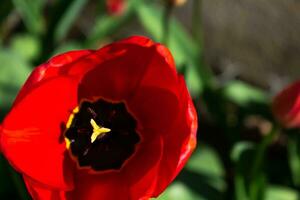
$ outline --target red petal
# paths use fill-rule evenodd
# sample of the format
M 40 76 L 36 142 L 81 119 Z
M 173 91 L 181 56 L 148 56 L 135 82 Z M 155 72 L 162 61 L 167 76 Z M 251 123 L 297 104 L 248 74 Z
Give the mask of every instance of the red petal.
M 176 91 L 177 77 L 173 59 L 169 51 L 161 45 L 153 43 L 150 39 L 139 36 L 133 36 L 107 46 L 99 50 L 93 56 L 96 58 L 90 60 L 89 66 L 97 66 L 86 74 L 83 79 L 79 91 L 79 97 L 92 100 L 100 97 L 114 101 L 120 101 L 125 99 L 134 94 L 139 85 L 164 87 L 172 91 Z M 83 65 L 78 62 L 74 68 L 82 68 Z
M 139 122 L 138 126 L 138 130 L 142 129 L 143 131 L 148 129 L 153 131 L 153 134 L 159 134 L 165 133 L 174 122 L 177 117 L 178 113 L 179 105 L 178 97 L 168 90 L 152 87 L 142 87 L 144 88 L 139 90 L 135 93 L 134 97 L 127 101 L 127 104 L 130 111 L 135 117 Z M 144 138 L 147 136 L 143 135 L 141 136 Z
M 99 50 L 95 51 L 89 55 L 67 67 L 64 69 L 64 73 L 70 75 L 76 75 L 80 74 L 83 75 L 88 71 L 96 67 L 98 67 L 104 62 L 109 62 L 109 60 L 113 60 L 120 57 L 127 51 L 131 52 L 140 47 L 140 49 L 144 49 L 153 45 L 154 43 L 149 39 L 145 37 L 139 36 L 134 36 L 127 38 L 108 45 L 99 49 Z M 140 52 L 141 51 L 135 51 L 133 57 L 136 59 L 137 55 L 141 55 L 144 51 Z
M 272 107 L 275 117 L 285 126 L 289 128 L 293 128 L 300 127 L 300 81 L 299 81 L 290 85 L 278 94 L 274 99 Z
M 0 125 L 0 142 L 1 140 L 2 130 L 2 125 Z M 2 150 L 1 149 L 2 149 L 1 146 L 1 142 L 0 143 L 0 154 Z
M 138 85 L 141 78 L 145 72 L 154 52 L 152 48 L 146 48 L 136 45 L 132 45 L 126 44 L 118 43 L 109 47 L 105 49 L 101 49 L 98 53 L 98 57 L 106 57 L 106 61 L 99 63 L 97 67 L 89 71 L 83 78 L 79 88 L 79 95 L 81 98 L 94 100 L 93 99 L 101 97 L 107 99 L 115 101 L 120 101 L 132 95 Z
M 25 83 L 19 93 L 14 103 L 14 105 L 18 103 L 29 91 L 35 87 L 38 82 L 44 81 L 50 78 L 56 77 L 56 76 L 60 75 L 60 70 L 68 65 L 77 61 L 81 58 L 88 55 L 93 51 L 90 50 L 80 50 L 76 51 L 71 51 L 55 56 L 45 63 L 35 68 L 35 69 Z
M 77 174 L 75 181 L 76 183 L 75 190 L 70 194 L 69 199 L 72 200 L 81 200 L 85 199 L 90 200 L 97 200 L 101 199 L 106 200 L 115 200 L 119 199 L 130 200 L 127 197 L 128 193 L 127 188 L 128 190 L 128 184 L 127 186 L 126 181 L 121 178 L 120 174 L 116 173 L 112 173 L 100 175 L 92 174 L 87 174 L 82 171 Z
M 175 68 L 169 58 L 163 57 L 161 53 L 158 53 L 157 48 L 164 49 L 159 45 L 155 47 L 155 52 L 139 85 L 139 88 L 135 91 L 134 95 L 126 100 L 129 108 L 134 115 L 143 126 L 143 128 L 150 128 L 155 129 L 155 132 L 161 132 L 169 127 L 174 121 L 178 114 L 177 114 L 180 96 L 180 94 L 178 89 L 179 85 L 178 78 Z
M 141 143 L 137 149 L 136 153 L 132 159 L 127 164 L 122 172 L 124 174 L 124 178 L 130 186 L 129 191 L 130 199 L 148 199 L 152 196 L 156 186 L 160 181 L 158 175 L 160 165 L 163 153 L 163 141 L 161 137 L 156 137 L 158 138 L 153 137 L 152 139 L 146 140 Z M 146 134 L 150 135 L 153 133 L 150 131 Z
M 44 185 L 33 180 L 26 176 L 23 176 L 24 181 L 29 192 L 33 200 L 65 200 L 67 199 L 65 190 L 63 191 L 52 189 Z
M 67 189 L 72 188 L 72 166 L 66 153 L 63 135 L 64 125 L 68 119 L 71 112 L 76 106 L 77 90 L 76 84 L 72 79 L 61 77 L 62 78 L 51 79 L 45 82 L 25 96 L 12 110 L 6 118 L 3 124 L 3 132 L 1 138 L 2 149 L 7 158 L 16 169 L 30 177 L 49 186 L 58 188 Z
M 197 119 L 197 115 L 190 96 L 185 85 L 184 81 L 182 77 L 180 77 L 181 87 L 181 96 L 182 94 L 181 102 L 181 106 L 178 117 L 172 128 L 168 130 L 169 134 L 164 134 L 164 150 L 162 160 L 160 166 L 160 170 L 158 175 L 159 183 L 153 196 L 158 196 L 170 183 L 177 175 L 186 163 L 192 152 L 195 149 L 196 143 Z
M 144 143 L 140 144 L 134 157 L 127 162 L 120 172 L 111 172 L 99 174 L 89 174 L 80 170 L 77 175 L 75 181 L 76 184 L 74 192 L 70 195 L 70 199 L 79 200 L 84 199 L 93 200 L 97 200 L 101 199 L 110 200 L 123 199 L 121 200 L 141 199 L 146 197 L 150 197 L 156 185 L 157 179 L 157 173 L 162 153 L 162 140 L 155 138 L 151 141 L 145 141 Z

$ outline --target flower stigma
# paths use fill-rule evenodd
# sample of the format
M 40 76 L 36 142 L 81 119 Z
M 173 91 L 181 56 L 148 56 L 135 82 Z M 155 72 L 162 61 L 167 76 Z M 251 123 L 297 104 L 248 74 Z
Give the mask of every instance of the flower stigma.
M 111 129 L 99 126 L 97 124 L 94 119 L 91 119 L 90 121 L 90 125 L 91 124 L 93 128 L 93 132 L 91 136 L 91 143 L 93 143 L 97 138 L 99 136 L 105 133 L 107 133 L 111 131 Z

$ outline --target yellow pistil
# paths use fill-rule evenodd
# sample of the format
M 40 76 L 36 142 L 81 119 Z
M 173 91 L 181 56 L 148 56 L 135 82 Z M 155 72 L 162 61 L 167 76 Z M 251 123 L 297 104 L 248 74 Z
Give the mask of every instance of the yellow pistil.
M 90 121 L 90 125 L 91 124 L 93 128 L 93 132 L 91 136 L 91 143 L 92 143 L 96 140 L 99 135 L 106 133 L 111 131 L 111 129 L 99 126 L 97 124 L 94 120 L 95 119 L 91 119 Z

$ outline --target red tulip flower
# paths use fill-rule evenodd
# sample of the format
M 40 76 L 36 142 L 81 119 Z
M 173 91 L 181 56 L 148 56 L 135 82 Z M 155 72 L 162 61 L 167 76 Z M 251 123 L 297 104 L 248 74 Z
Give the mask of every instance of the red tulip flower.
M 300 126 L 300 81 L 298 81 L 288 86 L 275 97 L 273 103 L 273 112 L 278 121 L 282 123 L 285 127 L 290 128 L 299 128 Z
M 183 167 L 196 145 L 197 116 L 191 99 L 182 76 L 177 75 L 173 59 L 167 48 L 144 37 L 134 36 L 95 50 L 88 50 L 72 51 L 56 56 L 35 69 L 19 93 L 10 112 L 3 122 L 1 134 L 1 150 L 14 168 L 22 174 L 28 189 L 34 199 L 48 200 L 52 199 L 89 200 L 143 200 L 158 196 L 176 176 Z

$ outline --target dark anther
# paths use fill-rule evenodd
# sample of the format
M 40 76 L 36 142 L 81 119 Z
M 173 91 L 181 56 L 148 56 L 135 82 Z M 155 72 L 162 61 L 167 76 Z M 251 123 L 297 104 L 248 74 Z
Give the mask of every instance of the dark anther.
M 84 167 L 88 166 L 97 171 L 113 169 L 119 169 L 123 166 L 124 162 L 132 156 L 135 150 L 135 147 L 140 140 L 139 136 L 135 130 L 137 123 L 136 121 L 127 110 L 124 103 L 111 103 L 100 99 L 94 103 L 88 102 L 83 102 L 79 108 L 79 112 L 75 114 L 70 126 L 65 132 L 65 136 L 70 143 L 70 149 L 74 157 L 76 157 L 80 166 Z M 95 121 L 94 127 L 91 120 Z M 106 131 L 101 131 L 103 127 Z M 99 133 L 96 131 L 100 130 Z

